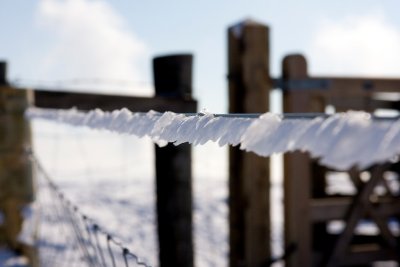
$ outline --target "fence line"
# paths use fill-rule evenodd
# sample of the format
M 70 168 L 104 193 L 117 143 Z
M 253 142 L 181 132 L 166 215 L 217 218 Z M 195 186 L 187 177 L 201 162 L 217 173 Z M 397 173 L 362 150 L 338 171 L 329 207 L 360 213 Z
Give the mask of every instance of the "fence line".
M 53 226 L 56 227 L 57 234 L 43 239 L 39 237 L 38 244 L 41 262 L 41 266 L 47 267 L 54 266 L 82 266 L 82 264 L 91 267 L 123 266 L 127 267 L 136 266 L 151 267 L 149 264 L 139 258 L 136 254 L 132 252 L 113 236 L 100 226 L 92 219 L 80 210 L 78 206 L 70 201 L 58 187 L 34 154 L 31 154 L 31 159 L 38 172 L 45 179 L 40 179 L 41 184 L 40 186 L 39 199 L 46 193 L 50 198 L 52 207 L 42 212 L 45 225 L 41 225 L 40 228 Z M 48 234 L 48 229 L 41 234 Z M 45 210 L 46 206 L 41 208 Z
M 186 142 L 196 145 L 200 145 L 210 141 L 216 142 L 220 145 L 240 145 L 241 150 L 250 151 L 262 156 L 269 156 L 274 153 L 280 153 L 298 150 L 309 152 L 315 158 L 319 158 L 321 164 L 341 170 L 346 170 L 356 165 L 362 169 L 378 163 L 387 162 L 400 153 L 400 121 L 398 117 L 392 118 L 381 118 L 375 117 L 368 113 L 351 111 L 332 115 L 319 115 L 289 114 L 284 116 L 270 113 L 266 113 L 257 117 L 253 114 L 248 116 L 232 114 L 223 115 L 205 114 L 186 114 L 169 112 L 161 113 L 153 111 L 145 113 L 133 113 L 126 109 L 116 110 L 112 112 L 105 112 L 98 109 L 87 112 L 79 111 L 75 109 L 65 110 L 57 110 L 30 108 L 25 115 L 30 119 L 45 119 L 95 129 L 103 129 L 118 133 L 135 135 L 139 137 L 147 136 L 162 147 L 169 142 L 179 145 Z

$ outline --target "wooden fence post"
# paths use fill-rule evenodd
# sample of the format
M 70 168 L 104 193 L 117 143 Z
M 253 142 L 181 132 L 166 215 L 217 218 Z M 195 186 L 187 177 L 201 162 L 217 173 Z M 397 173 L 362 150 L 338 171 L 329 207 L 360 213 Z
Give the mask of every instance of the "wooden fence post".
M 170 144 L 165 147 L 155 147 L 156 159 L 156 179 L 157 201 L 158 227 L 160 267 L 192 267 L 194 263 L 192 229 L 192 190 L 191 167 L 191 147 L 188 143 L 177 146 Z M 161 97 L 181 99 L 183 105 L 186 99 L 192 101 L 192 55 L 174 55 L 154 58 L 153 63 L 154 76 L 156 95 Z M 195 103 L 184 112 L 196 112 L 196 101 Z M 162 112 L 166 110 L 159 110 Z
M 262 266 L 270 257 L 270 221 L 269 192 L 270 188 L 269 173 L 269 159 L 257 156 L 253 153 L 244 152 L 235 147 L 229 147 L 229 188 L 230 192 L 229 201 L 230 253 L 229 267 L 237 267 L 241 266 L 250 267 Z M 272 82 L 269 73 L 269 30 L 267 26 L 248 20 L 228 28 L 229 54 L 228 62 L 229 74 L 229 113 L 262 113 L 269 110 L 269 91 L 272 87 Z
M 1 112 L 0 117 L 0 212 L 4 213 L 3 237 L 10 248 L 16 250 L 22 250 L 29 259 L 32 266 L 37 266 L 37 260 L 34 248 L 23 244 L 18 239 L 22 226 L 23 220 L 21 212 L 24 206 L 33 201 L 34 197 L 33 172 L 29 156 L 26 151 L 31 145 L 29 124 L 24 118 L 24 111 L 29 106 L 31 99 L 27 90 L 17 90 L 8 85 L 6 74 L 7 66 L 6 62 L 0 62 L 0 108 Z
M 7 68 L 7 63 L 4 61 L 0 61 L 0 86 L 4 86 L 7 85 L 7 76 L 6 72 Z
M 311 162 L 309 158 L 305 153 L 293 152 L 284 155 L 284 207 L 285 213 L 284 222 L 285 246 L 293 246 L 297 249 L 290 255 L 286 266 L 293 267 L 311 266 L 311 230 L 309 204 L 310 193 L 311 187 L 310 183 L 311 169 Z M 291 113 L 298 112 L 310 112 L 311 99 L 309 93 L 297 88 L 284 88 L 283 95 L 283 111 Z M 305 58 L 300 55 L 293 55 L 284 57 L 282 73 L 284 81 L 289 80 L 301 80 L 308 78 L 307 69 L 307 64 Z

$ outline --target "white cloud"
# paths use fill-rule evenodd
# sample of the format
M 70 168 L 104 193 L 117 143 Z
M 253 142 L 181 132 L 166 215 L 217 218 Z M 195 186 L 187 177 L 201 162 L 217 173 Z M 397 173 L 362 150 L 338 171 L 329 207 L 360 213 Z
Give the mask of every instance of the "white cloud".
M 42 64 L 42 71 L 41 76 L 46 80 L 69 80 L 74 79 L 75 83 L 68 84 L 64 86 L 87 87 L 94 87 L 98 90 L 102 90 L 106 87 L 112 87 L 116 90 L 139 94 L 149 94 L 150 90 L 143 85 L 136 83 L 143 81 L 143 63 L 147 58 L 146 46 L 126 28 L 124 20 L 104 1 L 76 0 L 42 0 L 39 5 L 38 12 L 38 20 L 41 26 L 50 31 L 52 43 Z
M 387 76 L 400 76 L 400 70 L 399 66 L 400 58 L 400 29 L 389 23 L 382 14 L 371 14 L 373 15 L 348 17 L 340 20 L 326 20 L 321 23 L 314 35 L 307 53 L 310 63 L 310 72 L 321 74 L 358 75 Z

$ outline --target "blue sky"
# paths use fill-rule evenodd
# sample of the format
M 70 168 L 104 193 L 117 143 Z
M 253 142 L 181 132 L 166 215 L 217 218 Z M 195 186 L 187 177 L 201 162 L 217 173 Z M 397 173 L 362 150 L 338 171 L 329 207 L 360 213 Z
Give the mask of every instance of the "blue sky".
M 271 64 L 274 75 L 279 76 L 282 57 L 289 53 L 305 53 L 312 73 L 356 75 L 375 75 L 400 76 L 400 17 L 398 13 L 400 2 L 393 0 L 376 1 L 370 0 L 342 1 L 287 0 L 283 1 L 210 1 L 142 1 L 122 0 L 116 1 L 66 0 L 43 0 L 37 1 L 5 0 L 0 3 L 0 58 L 8 60 L 10 64 L 9 77 L 11 81 L 20 79 L 23 84 L 46 84 L 61 80 L 64 88 L 78 85 L 65 83 L 74 79 L 100 78 L 113 81 L 129 81 L 130 88 L 117 88 L 116 82 L 105 84 L 79 84 L 79 88 L 148 94 L 152 93 L 151 58 L 155 55 L 184 52 L 191 52 L 195 54 L 194 93 L 200 101 L 200 108 L 206 108 L 214 112 L 226 112 L 226 79 L 227 52 L 226 35 L 227 27 L 246 18 L 252 18 L 270 26 L 271 32 Z

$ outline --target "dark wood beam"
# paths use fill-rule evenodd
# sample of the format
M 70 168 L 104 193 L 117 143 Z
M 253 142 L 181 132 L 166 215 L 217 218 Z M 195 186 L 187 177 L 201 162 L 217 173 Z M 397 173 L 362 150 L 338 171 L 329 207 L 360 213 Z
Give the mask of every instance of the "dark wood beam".
M 188 99 L 182 100 L 182 98 L 161 97 L 162 96 L 150 97 L 121 96 L 85 93 L 53 91 L 47 90 L 35 89 L 33 90 L 34 98 L 34 103 L 36 107 L 47 108 L 67 109 L 75 107 L 81 110 L 89 110 L 99 108 L 105 111 L 110 111 L 125 107 L 134 112 L 145 112 L 152 110 L 162 112 L 170 110 L 181 113 L 191 112 L 196 109 L 197 102 L 192 99 Z

